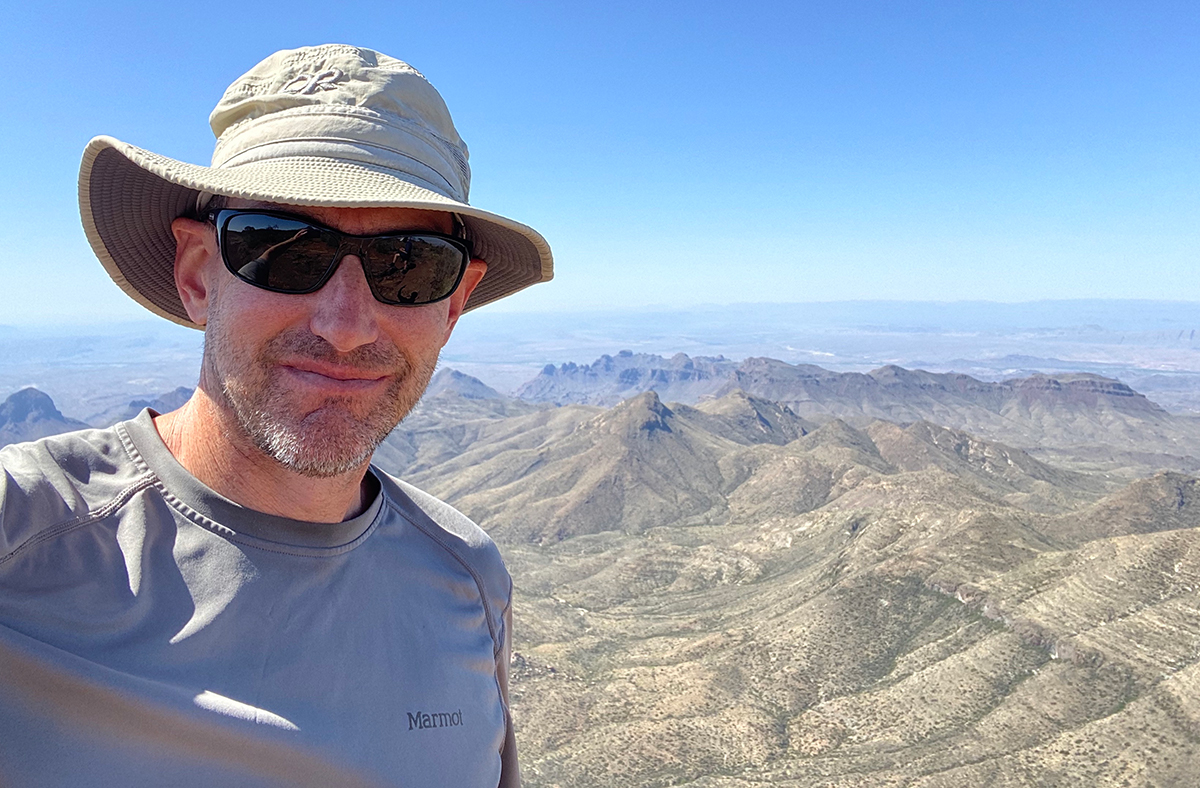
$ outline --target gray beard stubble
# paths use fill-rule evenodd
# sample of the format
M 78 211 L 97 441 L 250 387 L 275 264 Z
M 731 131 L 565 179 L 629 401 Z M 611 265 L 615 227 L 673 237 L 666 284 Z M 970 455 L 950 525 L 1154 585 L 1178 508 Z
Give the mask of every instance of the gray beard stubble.
M 306 331 L 288 331 L 274 338 L 254 357 L 246 358 L 226 342 L 219 308 L 211 310 L 205 333 L 203 367 L 221 403 L 234 418 L 239 432 L 259 450 L 293 472 L 322 479 L 347 473 L 362 466 L 399 422 L 408 414 L 423 394 L 436 367 L 437 357 L 413 364 L 397 349 L 365 346 L 343 355 L 322 339 Z M 267 374 L 273 360 L 302 358 L 347 364 L 363 370 L 385 371 L 395 377 L 379 406 L 361 418 L 350 413 L 348 401 L 332 398 L 308 414 L 293 414 L 287 390 Z M 248 379 L 243 386 L 223 369 L 222 359 L 229 359 Z M 324 414 L 337 421 L 328 425 Z

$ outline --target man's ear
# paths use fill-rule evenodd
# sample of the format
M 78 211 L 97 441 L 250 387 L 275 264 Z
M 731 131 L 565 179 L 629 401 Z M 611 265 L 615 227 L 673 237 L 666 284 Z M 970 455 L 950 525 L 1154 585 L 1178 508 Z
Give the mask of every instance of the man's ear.
M 449 305 L 446 330 L 443 340 L 443 345 L 448 341 L 458 319 L 461 315 L 468 299 L 487 271 L 487 263 L 480 259 L 472 259 L 469 264 L 458 287 L 448 299 Z
M 174 266 L 174 279 L 180 299 L 191 321 L 201 326 L 206 325 L 211 287 L 211 261 L 218 253 L 214 231 L 209 224 L 180 216 L 173 221 L 171 227 L 176 243 L 176 252 Z

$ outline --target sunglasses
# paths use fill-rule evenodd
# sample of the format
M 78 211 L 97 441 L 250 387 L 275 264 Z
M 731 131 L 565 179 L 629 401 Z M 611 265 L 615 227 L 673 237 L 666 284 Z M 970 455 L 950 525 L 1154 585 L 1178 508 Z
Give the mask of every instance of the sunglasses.
M 430 232 L 419 232 L 361 236 L 346 234 L 294 215 L 274 211 L 223 209 L 210 213 L 208 217 L 216 226 L 218 243 L 225 265 L 236 278 L 256 287 L 276 293 L 303 294 L 319 291 L 333 275 L 343 257 L 351 253 L 359 258 L 372 295 L 383 304 L 411 306 L 429 304 L 445 299 L 455 291 L 470 261 L 470 251 L 464 239 Z

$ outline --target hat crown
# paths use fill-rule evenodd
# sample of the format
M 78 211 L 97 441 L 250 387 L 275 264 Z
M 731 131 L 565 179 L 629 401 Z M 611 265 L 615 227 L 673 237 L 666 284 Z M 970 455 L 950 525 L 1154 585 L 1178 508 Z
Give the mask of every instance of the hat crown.
M 230 85 L 210 116 L 210 125 L 218 140 L 213 159 L 213 166 L 235 166 L 250 148 L 289 138 L 318 137 L 364 142 L 413 154 L 412 141 L 391 145 L 386 137 L 418 137 L 424 154 L 415 158 L 434 169 L 449 186 L 449 193 L 460 200 L 468 197 L 470 177 L 467 147 L 455 128 L 445 101 L 422 74 L 404 61 L 367 49 L 337 43 L 275 52 Z M 384 116 L 388 124 L 366 130 L 351 119 Z M 261 127 L 247 134 L 247 126 Z M 264 124 L 286 118 L 288 122 Z M 438 155 L 428 156 L 430 148 Z

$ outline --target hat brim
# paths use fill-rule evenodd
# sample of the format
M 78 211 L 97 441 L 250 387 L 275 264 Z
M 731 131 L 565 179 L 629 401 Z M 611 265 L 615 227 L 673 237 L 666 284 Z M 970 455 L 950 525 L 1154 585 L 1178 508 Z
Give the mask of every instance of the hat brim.
M 85 148 L 79 179 L 80 212 L 88 241 L 111 277 L 127 294 L 155 314 L 187 327 L 203 328 L 189 320 L 174 283 L 175 240 L 170 227 L 175 218 L 193 213 L 200 192 L 289 205 L 333 207 L 399 207 L 453 212 L 462 217 L 474 256 L 488 263 L 488 271 L 464 307 L 468 311 L 553 277 L 553 263 L 550 247 L 541 235 L 528 226 L 452 199 L 419 184 L 411 175 L 360 163 L 313 157 L 278 158 L 229 168 L 215 168 L 180 162 L 107 137 L 96 137 Z

